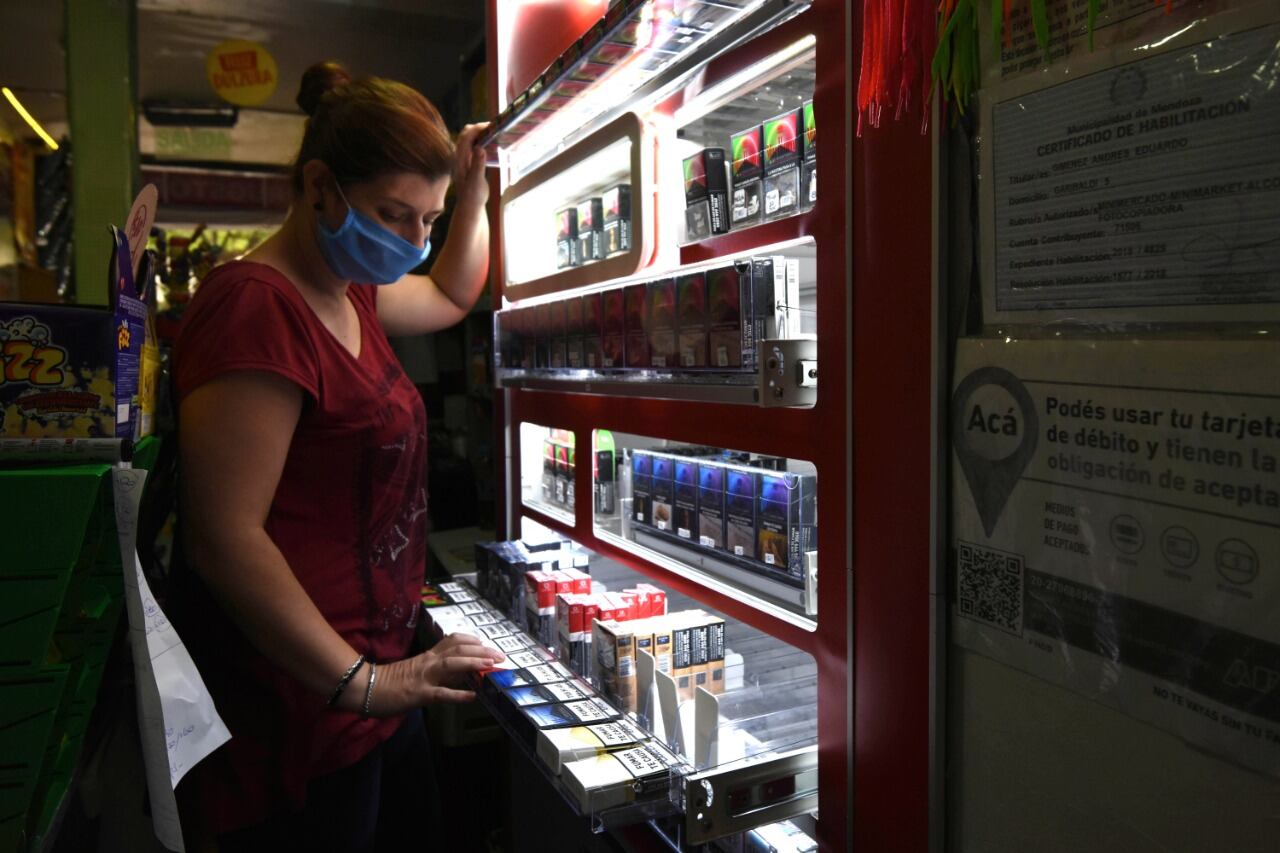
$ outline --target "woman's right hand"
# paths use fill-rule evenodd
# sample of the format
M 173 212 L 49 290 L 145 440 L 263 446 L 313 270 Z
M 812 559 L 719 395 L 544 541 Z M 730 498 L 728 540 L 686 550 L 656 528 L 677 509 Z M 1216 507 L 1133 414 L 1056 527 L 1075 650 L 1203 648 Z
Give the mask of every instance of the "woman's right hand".
M 474 636 L 454 633 L 446 637 L 429 650 L 413 657 L 379 666 L 371 704 L 371 716 L 380 717 L 396 716 L 428 704 L 468 702 L 474 699 L 474 691 L 465 687 L 472 675 L 490 669 L 505 659 L 503 653 L 484 644 Z M 348 690 L 359 698 L 362 707 L 365 690 Z M 362 688 L 367 687 L 367 678 L 361 677 L 359 681 Z

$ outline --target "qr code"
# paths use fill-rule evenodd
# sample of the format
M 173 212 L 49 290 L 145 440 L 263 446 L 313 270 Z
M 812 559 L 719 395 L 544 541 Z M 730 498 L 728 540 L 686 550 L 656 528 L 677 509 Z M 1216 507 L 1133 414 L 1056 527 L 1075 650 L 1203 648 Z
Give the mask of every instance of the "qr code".
M 995 550 L 971 543 L 960 541 L 957 577 L 959 613 L 967 618 L 985 623 L 1018 636 L 1022 636 L 1024 589 L 1024 562 L 1022 556 Z

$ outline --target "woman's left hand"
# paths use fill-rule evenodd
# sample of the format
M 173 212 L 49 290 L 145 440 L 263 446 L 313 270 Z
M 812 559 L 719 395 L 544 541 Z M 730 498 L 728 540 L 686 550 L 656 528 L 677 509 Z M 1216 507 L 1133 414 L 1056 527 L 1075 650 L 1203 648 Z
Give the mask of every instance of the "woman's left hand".
M 489 196 L 489 186 L 486 174 L 486 159 L 484 150 L 476 146 L 476 141 L 489 127 L 488 123 L 466 125 L 455 143 L 456 150 L 453 179 L 460 203 L 483 207 Z

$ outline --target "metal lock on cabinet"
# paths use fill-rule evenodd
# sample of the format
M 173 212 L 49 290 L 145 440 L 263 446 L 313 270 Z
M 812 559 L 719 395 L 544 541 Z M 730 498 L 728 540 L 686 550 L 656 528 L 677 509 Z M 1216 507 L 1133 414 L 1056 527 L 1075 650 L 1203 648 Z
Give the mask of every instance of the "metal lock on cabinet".
M 817 340 L 812 338 L 795 339 L 767 339 L 760 342 L 759 359 L 759 392 L 760 404 L 765 407 L 792 406 L 811 406 L 816 404 L 818 375 Z

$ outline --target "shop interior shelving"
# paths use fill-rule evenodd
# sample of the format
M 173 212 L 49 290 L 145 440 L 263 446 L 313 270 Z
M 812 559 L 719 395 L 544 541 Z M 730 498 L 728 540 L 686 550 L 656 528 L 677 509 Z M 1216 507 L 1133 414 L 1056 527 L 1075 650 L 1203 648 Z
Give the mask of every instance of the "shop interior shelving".
M 757 382 L 679 383 L 662 376 L 579 376 L 568 382 L 531 373 L 498 381 L 499 446 L 506 447 L 506 467 L 500 489 L 500 533 L 515 539 L 532 523 L 560 532 L 604 558 L 813 660 L 815 677 L 814 742 L 810 745 L 816 794 L 816 832 L 823 849 L 847 849 L 854 832 L 848 818 L 852 786 L 849 723 L 853 710 L 851 690 L 852 417 L 849 407 L 852 295 L 849 291 L 851 209 L 846 168 L 846 102 L 854 70 L 845 44 L 848 9 L 834 0 L 815 0 L 811 3 L 753 2 L 733 33 L 704 35 L 660 80 L 624 86 L 602 79 L 595 91 L 607 95 L 608 109 L 574 119 L 565 104 L 547 110 L 547 100 L 525 100 L 503 115 L 489 144 L 505 189 L 627 112 L 637 115 L 657 136 L 654 170 L 657 213 L 652 261 L 631 276 L 577 282 L 565 289 L 505 287 L 502 213 L 494 217 L 494 272 L 501 311 L 529 307 L 564 293 L 584 293 L 765 253 L 804 250 L 810 265 L 805 322 L 822 366 L 821 384 L 812 405 L 769 408 L 758 405 Z M 785 600 L 625 536 L 596 524 L 591 501 L 593 482 L 590 464 L 575 465 L 573 509 L 525 499 L 521 474 L 524 453 L 523 424 L 569 431 L 577 448 L 590 448 L 596 430 L 808 460 L 817 472 L 817 568 L 810 600 Z M 707 143 L 752 119 L 735 101 L 784 74 L 814 104 L 825 134 L 817 156 L 823 175 L 821 197 L 810 211 L 684 245 L 672 214 L 684 208 L 678 152 Z M 548 113 L 536 128 L 512 134 L 516 116 L 536 112 Z M 546 128 L 554 128 L 554 145 L 537 139 Z M 689 142 L 679 146 L 679 129 L 685 128 Z

